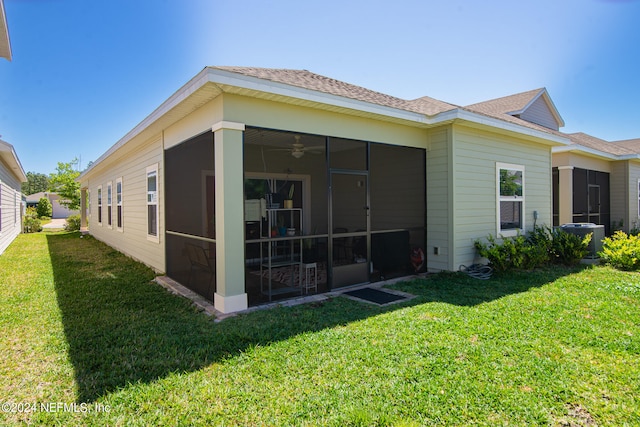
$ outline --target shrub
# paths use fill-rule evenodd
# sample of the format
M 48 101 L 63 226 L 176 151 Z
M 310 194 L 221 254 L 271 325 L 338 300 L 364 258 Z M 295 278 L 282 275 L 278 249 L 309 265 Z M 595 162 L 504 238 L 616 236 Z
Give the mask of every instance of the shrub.
M 616 231 L 613 236 L 603 239 L 603 250 L 598 254 L 604 262 L 616 268 L 624 270 L 636 270 L 640 269 L 640 236 L 636 235 L 628 235 L 622 231 Z
M 499 244 L 494 237 L 490 235 L 487 237 L 488 245 L 476 240 L 474 244 L 480 255 L 488 259 L 490 264 L 493 269 L 499 272 L 503 272 L 512 269 L 525 269 L 529 270 L 538 267 L 548 261 L 548 253 L 544 245 L 533 244 L 526 238 L 520 234 L 512 238 L 505 238 Z
M 66 219 L 65 230 L 68 231 L 79 231 L 81 227 L 81 219 L 80 215 L 71 215 Z
M 45 197 L 41 197 L 43 198 L 40 198 L 36 208 L 38 216 L 38 217 L 42 218 L 43 217 L 49 217 L 49 219 L 52 215 L 52 205 L 50 201 Z
M 37 210 L 37 209 L 33 207 L 29 207 L 26 211 L 24 219 L 23 228 L 24 233 L 31 233 L 38 232 L 42 231 L 42 227 Z
M 583 237 L 566 232 L 559 228 L 552 231 L 552 235 L 550 251 L 550 258 L 553 263 L 569 266 L 578 264 L 589 252 L 588 246 L 592 238 L 593 233 L 590 233 Z
M 533 231 L 529 232 L 526 237 L 519 234 L 512 238 L 504 238 L 499 243 L 494 236 L 488 235 L 486 244 L 478 240 L 473 243 L 480 256 L 488 259 L 492 268 L 498 272 L 502 272 L 514 269 L 523 269 L 530 270 L 551 263 L 557 263 L 567 265 L 577 264 L 588 252 L 588 248 L 591 238 L 591 233 L 583 238 L 568 233 L 560 229 L 553 230 L 548 227 L 535 227 Z

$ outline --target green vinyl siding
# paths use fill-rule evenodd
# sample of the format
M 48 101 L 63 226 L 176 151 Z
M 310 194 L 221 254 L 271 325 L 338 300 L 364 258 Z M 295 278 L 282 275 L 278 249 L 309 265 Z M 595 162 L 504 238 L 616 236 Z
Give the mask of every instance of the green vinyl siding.
M 454 247 L 455 255 L 452 268 L 457 269 L 461 264 L 468 265 L 474 262 L 475 254 L 473 243 L 476 239 L 483 238 L 490 234 L 495 236 L 498 232 L 496 219 L 497 211 L 496 163 L 505 163 L 525 166 L 525 194 L 524 207 L 525 229 L 531 229 L 534 223 L 533 210 L 538 211 L 537 225 L 551 224 L 551 155 L 550 148 L 542 145 L 462 126 L 455 126 L 453 149 L 455 176 Z
M 449 129 L 440 129 L 432 132 L 429 136 L 429 148 L 427 154 L 427 243 L 426 251 L 428 270 L 447 270 L 451 268 L 449 263 L 451 235 L 451 207 L 452 201 L 450 196 L 452 183 L 451 178 L 451 166 L 450 133 Z M 434 248 L 439 248 L 439 255 L 434 255 Z

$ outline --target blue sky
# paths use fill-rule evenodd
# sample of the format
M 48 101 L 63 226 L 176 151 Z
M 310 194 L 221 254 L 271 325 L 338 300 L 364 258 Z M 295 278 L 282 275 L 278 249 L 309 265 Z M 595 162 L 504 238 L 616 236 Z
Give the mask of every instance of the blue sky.
M 582 131 L 607 140 L 640 138 L 640 30 L 640 0 L 441 1 L 315 0 L 4 0 L 13 53 L 13 62 L 0 59 L 0 138 L 14 145 L 25 170 L 50 174 L 58 163 L 81 157 L 83 166 L 96 159 L 206 65 L 232 65 L 304 69 L 406 99 L 430 96 L 453 104 L 464 105 L 546 86 L 566 124 L 564 132 Z

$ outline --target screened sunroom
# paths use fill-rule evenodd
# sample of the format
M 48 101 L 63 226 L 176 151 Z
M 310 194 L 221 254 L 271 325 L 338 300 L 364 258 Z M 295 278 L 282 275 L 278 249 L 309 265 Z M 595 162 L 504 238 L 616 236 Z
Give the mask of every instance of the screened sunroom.
M 426 229 L 426 151 L 422 149 L 394 145 L 394 141 L 379 143 L 246 126 L 242 136 L 243 176 L 243 204 L 237 211 L 242 212 L 244 224 L 244 259 L 232 260 L 244 266 L 244 283 L 249 305 L 253 305 L 411 274 L 421 266 L 410 260 L 411 248 L 424 248 Z M 216 290 L 216 248 L 221 238 L 238 240 L 238 236 L 216 236 L 216 203 L 226 203 L 224 195 L 216 196 L 215 145 L 213 133 L 208 132 L 165 150 L 166 262 L 168 276 L 211 300 Z

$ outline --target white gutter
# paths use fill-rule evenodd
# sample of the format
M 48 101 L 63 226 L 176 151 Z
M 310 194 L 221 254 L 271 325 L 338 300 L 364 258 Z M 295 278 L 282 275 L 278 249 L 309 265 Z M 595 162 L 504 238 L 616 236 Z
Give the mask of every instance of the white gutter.
M 258 78 L 213 68 L 209 68 L 211 75 L 211 81 L 218 83 L 299 99 L 351 109 L 413 122 L 431 126 L 457 119 L 486 125 L 496 128 L 528 135 L 533 137 L 545 139 L 565 145 L 569 143 L 569 139 L 483 115 L 459 108 L 439 113 L 434 116 L 428 116 L 424 114 L 404 110 L 322 92 Z
M 12 170 L 15 176 L 19 179 L 21 183 L 27 182 L 27 178 L 25 172 L 14 148 L 12 145 L 0 139 L 0 157 L 6 158 L 6 162 Z
M 429 119 L 423 114 L 377 104 L 300 87 L 250 76 L 212 68 L 208 68 L 210 81 L 217 84 L 233 86 L 297 99 L 365 112 L 420 123 L 429 124 Z
M 608 153 L 595 149 L 587 147 L 577 144 L 572 144 L 567 146 L 561 147 L 552 147 L 552 153 L 555 154 L 571 152 L 580 152 L 608 160 L 626 160 L 636 158 L 639 156 L 633 154 L 629 155 L 619 156 L 614 154 Z
M 481 114 L 472 112 L 464 109 L 456 109 L 440 113 L 434 117 L 430 124 L 436 124 L 440 122 L 457 119 L 488 126 L 499 129 L 526 135 L 537 138 L 543 139 L 564 145 L 570 144 L 570 139 L 560 136 L 502 120 Z
M 208 82 L 206 70 L 203 70 L 172 95 L 149 115 L 99 157 L 94 163 L 84 171 L 81 174 L 76 180 L 80 181 L 83 177 L 86 174 L 106 158 L 123 146 L 128 142 L 141 133 L 168 112 L 182 102 L 189 96 L 194 93 Z
M 459 108 L 430 116 L 419 113 L 327 93 L 232 72 L 210 67 L 206 67 L 181 88 L 165 101 L 161 105 L 110 148 L 76 179 L 80 181 L 85 175 L 106 158 L 123 146 L 208 83 L 212 83 L 220 87 L 229 86 L 317 103 L 389 117 L 428 126 L 432 126 L 457 119 L 493 127 L 550 141 L 561 144 L 567 144 L 569 140 L 558 136 L 468 111 Z

